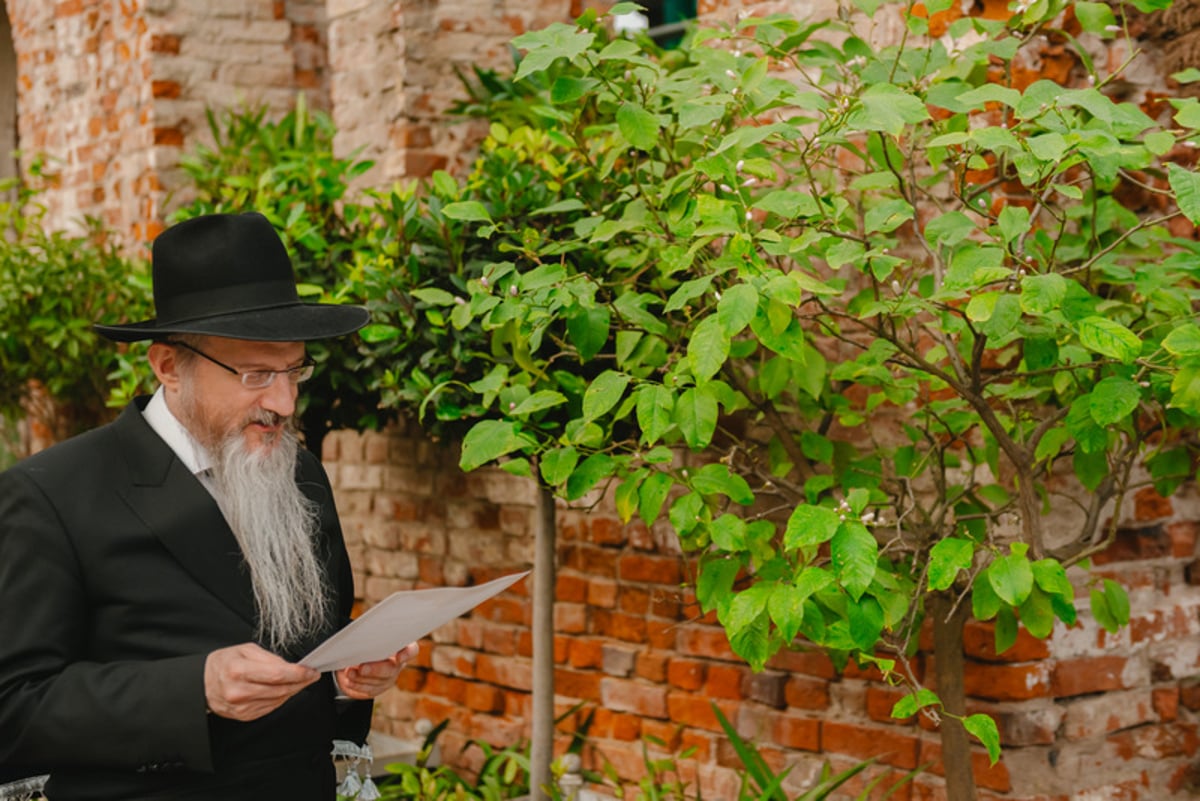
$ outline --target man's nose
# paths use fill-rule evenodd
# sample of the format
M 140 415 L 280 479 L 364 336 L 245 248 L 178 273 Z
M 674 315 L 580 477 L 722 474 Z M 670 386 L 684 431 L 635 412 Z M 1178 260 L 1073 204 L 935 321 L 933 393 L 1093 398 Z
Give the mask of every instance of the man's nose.
M 285 418 L 291 417 L 295 410 L 298 393 L 298 387 L 289 380 L 287 375 L 276 375 L 275 380 L 264 390 L 260 400 L 260 406 L 264 409 Z

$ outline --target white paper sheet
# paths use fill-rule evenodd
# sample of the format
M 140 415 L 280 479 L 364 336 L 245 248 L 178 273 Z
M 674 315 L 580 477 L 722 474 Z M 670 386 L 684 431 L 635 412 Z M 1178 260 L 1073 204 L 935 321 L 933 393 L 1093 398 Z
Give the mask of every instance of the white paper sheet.
M 471 587 L 446 587 L 396 592 L 362 614 L 349 625 L 331 637 L 300 660 L 299 664 L 324 672 L 387 658 L 411 642 L 418 640 L 445 623 L 458 617 L 527 576 L 530 570 Z

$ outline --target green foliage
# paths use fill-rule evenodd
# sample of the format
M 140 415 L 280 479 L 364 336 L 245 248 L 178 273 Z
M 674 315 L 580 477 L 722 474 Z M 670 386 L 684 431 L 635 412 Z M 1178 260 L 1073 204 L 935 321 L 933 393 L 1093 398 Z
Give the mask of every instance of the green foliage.
M 426 735 L 421 748 L 413 763 L 397 763 L 388 765 L 387 770 L 390 775 L 379 783 L 381 801 L 502 801 L 527 795 L 529 770 L 528 755 L 522 745 L 499 749 L 481 741 L 471 741 L 463 748 L 479 748 L 483 753 L 483 762 L 473 783 L 448 765 L 430 765 L 437 739 L 450 721 L 443 721 Z
M 362 295 L 348 296 L 360 265 L 375 259 L 381 230 L 369 197 L 365 202 L 346 199 L 351 183 L 373 166 L 369 161 L 333 156 L 334 125 L 326 114 L 308 109 L 301 94 L 294 109 L 277 120 L 268 119 L 266 108 L 207 112 L 213 146 L 198 145 L 180 161 L 195 193 L 194 201 L 172 214 L 172 223 L 206 213 L 259 211 L 275 225 L 291 255 L 301 294 L 311 301 L 361 302 Z M 378 412 L 378 393 L 369 384 L 373 364 L 359 354 L 354 336 L 310 344 L 309 352 L 318 367 L 303 393 L 300 419 L 310 448 L 319 451 L 320 441 L 330 429 L 345 427 L 376 427 L 386 419 Z
M 439 241 L 446 274 L 408 282 L 410 301 L 394 303 L 376 359 L 401 358 L 415 334 L 424 343 L 420 376 L 389 375 L 389 402 L 412 403 L 439 423 L 471 425 L 462 450 L 465 469 L 495 462 L 542 480 L 568 501 L 611 489 L 621 517 L 652 523 L 664 514 L 698 563 L 697 598 L 724 626 L 734 649 L 756 669 L 801 635 L 843 663 L 852 657 L 890 670 L 913 649 L 928 592 L 944 593 L 995 625 L 998 652 L 1011 645 L 1021 624 L 1039 638 L 1077 617 L 1071 568 L 1108 543 L 1139 464 L 1147 465 L 1155 489 L 1168 494 L 1193 474 L 1200 403 L 1200 331 L 1194 320 L 1200 247 L 1171 235 L 1172 218 L 1200 219 L 1195 172 L 1164 157 L 1200 129 L 1200 100 L 1179 98 L 1157 119 L 1101 90 L 1120 75 L 1096 74 L 1078 86 L 1010 83 L 1011 67 L 1041 30 L 1055 26 L 1061 5 L 1034 4 L 1005 22 L 965 17 L 935 40 L 924 18 L 907 15 L 904 41 L 880 48 L 859 37 L 864 14 L 813 25 L 786 17 L 748 18 L 735 29 L 698 30 L 671 53 L 613 36 L 595 13 L 514 40 L 524 55 L 513 79 L 488 78 L 503 96 L 489 107 L 480 80 L 472 105 L 492 126 L 471 174 L 460 186 L 442 174 L 416 202 L 460 238 Z M 1115 584 L 1092 592 L 1092 611 L 1105 627 L 1128 620 L 1128 602 Z M 1089 3 L 1079 21 L 1095 34 L 1110 35 L 1110 7 Z M 1077 507 L 1070 531 L 1048 531 L 1046 511 Z M 992 751 L 995 732 L 974 716 L 962 722 Z M 423 239 L 401 242 L 397 262 L 424 257 Z M 1124 205 L 1137 192 L 1159 217 Z M 1087 52 L 1077 50 L 1080 67 L 1095 72 Z
M 104 404 L 108 394 L 108 375 L 116 370 L 122 357 L 118 349 L 91 330 L 92 323 L 149 317 L 150 296 L 148 271 L 143 261 L 121 257 L 112 234 L 96 219 L 86 219 L 81 234 L 49 230 L 45 223 L 46 210 L 40 201 L 41 162 L 35 164 L 29 186 L 7 181 L 0 188 L 5 196 L 0 208 L 0 326 L 0 416 L 9 428 L 31 411 L 45 423 L 44 413 L 27 408 L 31 385 L 38 384 L 53 403 L 52 418 L 59 439 L 91 427 L 111 416 Z

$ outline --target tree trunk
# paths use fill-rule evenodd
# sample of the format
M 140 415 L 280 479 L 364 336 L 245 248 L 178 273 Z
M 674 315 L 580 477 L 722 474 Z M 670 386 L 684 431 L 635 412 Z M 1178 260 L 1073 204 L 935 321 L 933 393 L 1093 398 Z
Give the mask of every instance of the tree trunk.
M 929 599 L 928 608 L 933 624 L 936 689 L 946 711 L 960 717 L 965 716 L 963 629 L 971 608 L 963 602 L 954 608 L 954 598 L 946 593 L 934 593 Z M 940 731 L 947 797 L 951 801 L 975 801 L 977 795 L 974 779 L 969 735 L 959 719 L 942 716 Z
M 532 632 L 533 644 L 532 738 L 530 760 L 530 798 L 534 801 L 547 801 L 550 797 L 546 791 L 553 781 L 550 767 L 553 760 L 554 711 L 554 608 L 556 581 L 556 510 L 554 497 L 550 489 L 539 485 L 534 559 Z

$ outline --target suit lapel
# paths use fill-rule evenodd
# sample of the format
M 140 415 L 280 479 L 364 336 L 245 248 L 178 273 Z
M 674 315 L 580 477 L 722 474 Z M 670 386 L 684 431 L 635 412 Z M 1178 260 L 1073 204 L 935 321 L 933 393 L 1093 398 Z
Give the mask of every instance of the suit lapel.
M 131 404 L 113 425 L 132 481 L 123 490 L 124 499 L 172 555 L 199 583 L 253 626 L 257 619 L 251 582 L 237 542 L 214 499 L 145 421 L 138 404 Z

